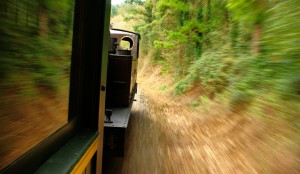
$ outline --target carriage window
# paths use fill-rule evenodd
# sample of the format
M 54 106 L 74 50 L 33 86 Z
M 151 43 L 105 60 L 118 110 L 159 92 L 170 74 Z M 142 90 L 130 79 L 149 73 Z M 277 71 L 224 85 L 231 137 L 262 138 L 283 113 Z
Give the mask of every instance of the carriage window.
M 68 103 L 72 41 L 74 2 L 69 0 L 54 1 L 50 0 L 37 1 L 25 0 L 0 0 L 0 21 L 1 25 L 0 32 L 0 171 L 26 152 L 67 123 L 68 121 Z
M 122 38 L 120 42 L 120 48 L 123 50 L 131 50 L 133 46 L 133 42 L 132 38 L 131 38 L 127 36 L 126 36 Z

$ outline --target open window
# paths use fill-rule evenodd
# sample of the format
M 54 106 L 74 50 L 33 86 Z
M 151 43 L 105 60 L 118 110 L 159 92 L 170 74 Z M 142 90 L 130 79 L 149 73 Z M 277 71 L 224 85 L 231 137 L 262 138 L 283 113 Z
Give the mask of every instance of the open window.
M 134 46 L 134 42 L 132 38 L 128 36 L 124 36 L 126 37 L 121 38 L 120 43 L 120 50 L 132 50 L 133 46 Z

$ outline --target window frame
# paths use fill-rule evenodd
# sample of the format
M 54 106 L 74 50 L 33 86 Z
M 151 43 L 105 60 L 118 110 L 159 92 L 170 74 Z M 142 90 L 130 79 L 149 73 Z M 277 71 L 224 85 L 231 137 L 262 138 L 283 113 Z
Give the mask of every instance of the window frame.
M 100 82 L 105 86 L 106 80 L 106 65 L 103 65 L 103 59 L 107 53 L 103 53 L 108 50 L 105 41 L 107 41 L 108 36 L 106 36 L 108 29 L 104 29 L 109 26 L 109 16 L 107 11 L 110 11 L 110 0 L 95 0 L 91 1 L 79 0 L 75 0 L 72 49 L 70 82 L 69 93 L 68 123 L 55 132 L 19 158 L 0 172 L 1 173 L 32 173 L 52 155 L 81 130 L 86 129 L 97 131 L 104 129 L 99 127 L 101 127 L 103 119 L 103 114 L 101 114 L 99 119 L 99 110 L 104 112 L 102 107 L 105 107 L 103 102 L 100 103 Z M 105 91 L 102 91 L 105 98 Z

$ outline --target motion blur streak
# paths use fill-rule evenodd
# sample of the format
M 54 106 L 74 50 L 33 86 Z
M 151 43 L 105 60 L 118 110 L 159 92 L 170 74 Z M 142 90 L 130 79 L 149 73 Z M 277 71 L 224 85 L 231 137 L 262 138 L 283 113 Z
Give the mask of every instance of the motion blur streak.
M 68 97 L 72 39 L 74 1 L 64 0 L 57 1 L 47 0 L 42 1 L 38 0 L 1 0 L 0 3 L 0 65 L 0 170 L 4 168 L 51 134 L 63 125 L 67 123 L 68 117 Z
M 300 18 L 300 0 L 189 0 L 147 0 L 143 3 L 139 0 L 128 0 L 126 4 L 113 7 L 113 25 L 119 27 L 128 26 L 129 22 L 118 22 L 124 15 L 126 20 L 131 22 L 133 27 L 142 37 L 141 44 L 142 60 L 139 64 L 142 70 L 139 74 L 140 94 L 133 108 L 131 129 L 129 135 L 128 152 L 123 160 L 115 160 L 121 167 L 120 173 L 136 174 L 141 173 L 174 173 L 199 174 L 206 173 L 223 174 L 242 173 L 292 174 L 300 173 Z

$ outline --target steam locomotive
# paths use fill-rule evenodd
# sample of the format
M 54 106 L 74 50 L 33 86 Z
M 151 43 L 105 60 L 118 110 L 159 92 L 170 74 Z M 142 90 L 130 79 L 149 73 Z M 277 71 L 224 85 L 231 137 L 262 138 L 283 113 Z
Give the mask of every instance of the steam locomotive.
M 130 111 L 135 95 L 137 91 L 137 69 L 139 53 L 139 46 L 140 34 L 132 32 L 118 29 L 110 29 L 110 40 L 109 49 L 108 64 L 107 81 L 106 104 L 106 108 L 107 108 L 105 112 L 106 116 L 104 127 L 104 153 L 109 153 L 115 156 L 124 156 L 124 151 L 125 133 L 128 126 L 130 115 Z

